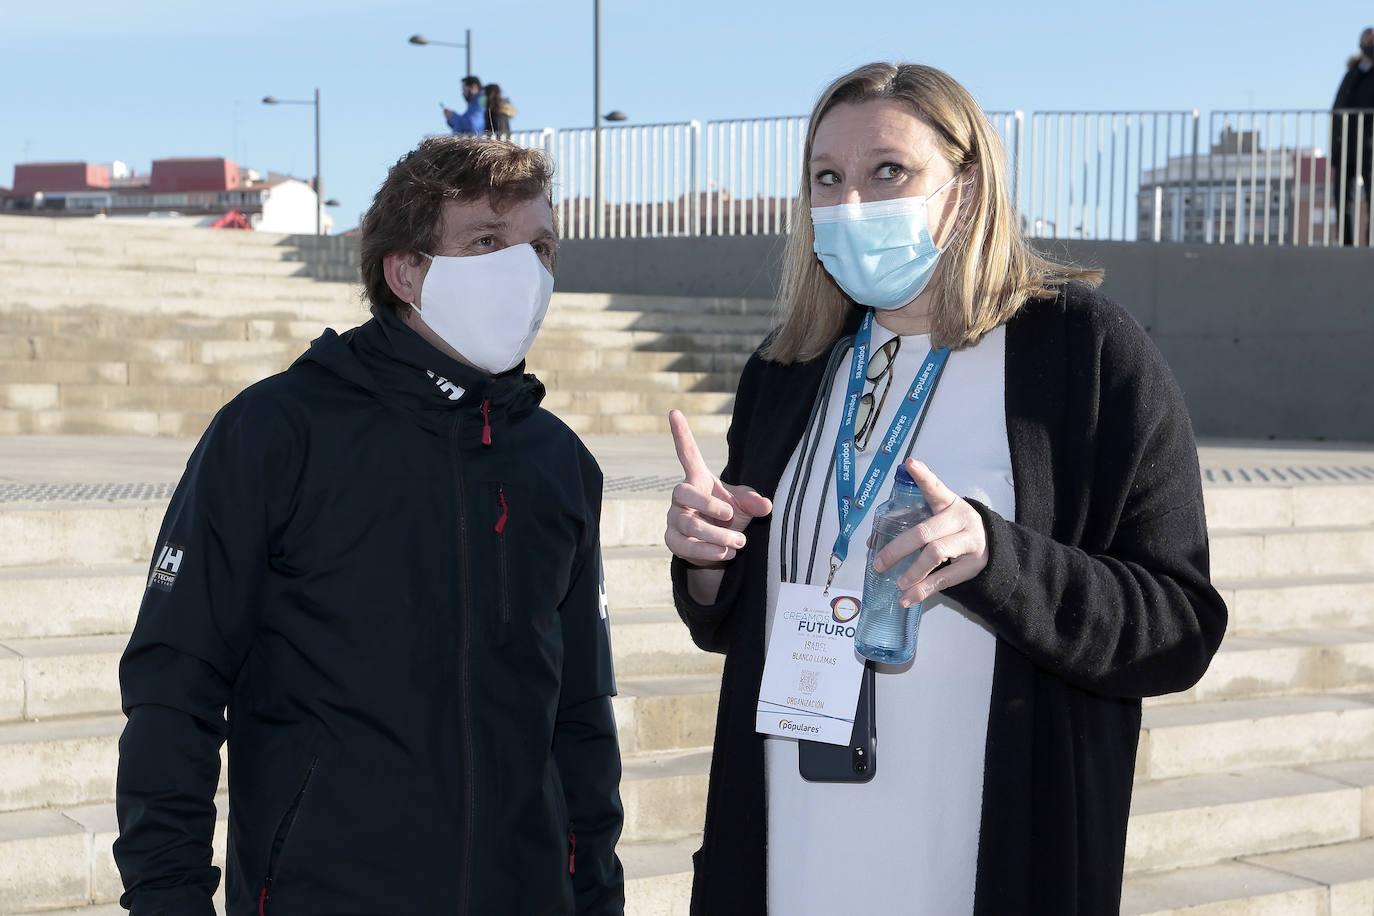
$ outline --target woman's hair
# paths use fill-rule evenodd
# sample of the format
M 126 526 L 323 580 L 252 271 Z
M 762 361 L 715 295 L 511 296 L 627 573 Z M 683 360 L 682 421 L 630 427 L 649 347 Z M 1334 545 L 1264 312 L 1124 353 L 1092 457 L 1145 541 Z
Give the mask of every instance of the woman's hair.
M 489 102 L 500 100 L 502 95 L 500 84 L 490 83 L 484 87 L 485 94 Z
M 1069 279 L 1097 285 L 1103 272 L 1056 263 L 1035 252 L 1024 238 L 1010 195 L 1004 150 L 997 133 L 967 90 L 947 74 L 932 67 L 910 64 L 871 63 L 838 78 L 821 95 L 811 115 L 805 140 L 800 193 L 794 205 L 791 230 L 785 251 L 779 302 L 779 322 L 762 355 L 780 362 L 804 361 L 822 354 L 840 332 L 852 302 L 827 273 L 813 251 L 814 234 L 810 213 L 810 162 L 816 130 L 823 117 L 837 104 L 889 100 L 903 103 L 935 133 L 937 150 L 953 167 L 963 186 L 956 227 L 937 268 L 931 310 L 931 342 L 957 349 L 974 345 L 989 331 L 1008 320 L 1028 299 L 1052 294 Z
M 542 152 L 490 137 L 469 135 L 430 137 L 392 166 L 361 222 L 360 267 L 364 290 L 374 315 L 380 315 L 383 308 L 401 314 L 408 308 L 391 290 L 385 279 L 384 258 L 389 252 L 434 253 L 439 238 L 445 201 L 485 201 L 498 213 L 510 205 L 539 198 L 550 202 L 554 168 Z

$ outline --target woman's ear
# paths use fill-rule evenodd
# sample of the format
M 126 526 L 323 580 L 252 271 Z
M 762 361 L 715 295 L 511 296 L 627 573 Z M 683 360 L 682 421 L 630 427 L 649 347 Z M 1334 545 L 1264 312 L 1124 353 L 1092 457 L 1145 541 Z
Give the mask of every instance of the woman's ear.
M 428 260 L 412 252 L 392 251 L 383 255 L 383 265 L 384 275 L 389 288 L 402 302 L 413 304 L 418 301 L 429 264 Z

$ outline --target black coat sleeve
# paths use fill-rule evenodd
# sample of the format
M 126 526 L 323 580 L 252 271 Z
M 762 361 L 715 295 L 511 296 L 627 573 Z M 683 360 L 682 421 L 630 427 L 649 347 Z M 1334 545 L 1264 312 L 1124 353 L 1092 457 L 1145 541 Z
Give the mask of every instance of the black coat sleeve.
M 1085 405 L 1068 425 L 1076 445 L 1053 452 L 1041 482 L 1017 480 L 1018 507 L 1023 486 L 1046 486 L 1055 479 L 1058 520 L 1078 520 L 1051 535 L 1005 519 L 976 502 L 987 533 L 988 565 L 976 578 L 946 591 L 1038 666 L 1090 692 L 1135 698 L 1187 689 L 1203 675 L 1226 627 L 1226 606 L 1210 582 L 1208 543 L 1195 441 L 1182 395 L 1152 341 L 1119 307 L 1100 322 L 1097 354 L 1069 351 L 1070 361 L 1095 364 L 1090 391 L 1069 396 Z
M 594 504 L 578 568 L 561 610 L 564 645 L 564 671 L 553 744 L 571 823 L 571 867 L 578 914 L 621 914 L 624 909 L 624 874 L 615 850 L 623 825 L 623 810 L 619 794 L 621 763 L 611 699 L 615 692 L 610 637 L 599 536 L 600 476 L 597 471 Z
M 120 902 L 137 914 L 213 912 L 210 899 L 220 877 L 210 864 L 220 765 L 219 749 L 228 733 L 224 714 L 234 680 L 247 653 L 255 627 L 260 583 L 268 561 L 266 491 L 269 470 L 259 443 L 264 432 L 246 419 L 240 401 L 224 408 L 203 436 L 173 497 L 160 532 L 136 626 L 120 664 L 121 703 L 128 719 L 120 740 L 116 800 L 120 833 L 113 850 L 126 890 Z
M 755 519 L 745 530 L 746 544 L 726 566 L 715 602 L 709 605 L 700 604 L 690 595 L 687 585 L 688 564 L 676 556 L 672 558 L 670 570 L 675 606 L 696 645 L 705 651 L 727 653 L 735 623 L 732 615 L 753 551 L 767 551 L 768 519 Z M 753 410 L 757 400 L 765 363 L 756 351 L 746 364 L 737 388 L 734 411 L 727 434 L 727 462 L 719 477 L 725 484 L 741 483 L 741 458 L 745 453 L 753 422 Z

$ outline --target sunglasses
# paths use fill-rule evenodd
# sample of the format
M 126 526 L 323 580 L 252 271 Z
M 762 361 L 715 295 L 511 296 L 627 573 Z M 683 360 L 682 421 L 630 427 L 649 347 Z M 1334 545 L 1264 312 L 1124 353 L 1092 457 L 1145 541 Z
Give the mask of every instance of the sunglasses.
M 865 374 L 868 381 L 874 384 L 874 389 L 862 396 L 855 413 L 855 421 L 856 427 L 855 442 L 857 449 L 861 451 L 866 448 L 871 438 L 892 382 L 893 371 L 892 367 L 900 347 L 901 337 L 894 337 L 872 353 Z M 875 396 L 879 382 L 883 382 L 885 377 L 885 382 L 881 395 L 877 397 L 875 410 Z

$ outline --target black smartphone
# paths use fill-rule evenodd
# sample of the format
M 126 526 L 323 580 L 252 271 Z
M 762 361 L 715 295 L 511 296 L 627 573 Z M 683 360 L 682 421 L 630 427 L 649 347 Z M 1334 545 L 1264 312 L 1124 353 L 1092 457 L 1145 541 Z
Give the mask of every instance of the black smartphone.
M 851 782 L 864 783 L 870 781 L 876 773 L 876 739 L 875 672 L 871 663 L 865 666 L 857 704 L 853 731 L 848 745 L 835 745 L 799 739 L 799 771 L 803 779 L 813 782 Z

